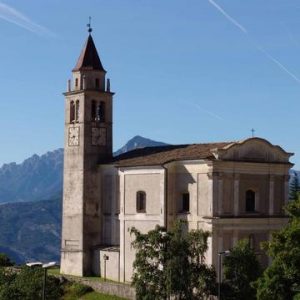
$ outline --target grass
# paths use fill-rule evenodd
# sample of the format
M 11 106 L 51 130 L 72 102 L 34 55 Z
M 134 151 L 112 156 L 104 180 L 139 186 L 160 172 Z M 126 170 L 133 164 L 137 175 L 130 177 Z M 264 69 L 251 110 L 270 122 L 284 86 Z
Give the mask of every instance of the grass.
M 58 267 L 54 268 L 52 268 L 48 269 L 47 273 L 50 275 L 60 275 L 60 268 Z
M 82 300 L 126 300 L 126 299 L 115 296 L 106 295 L 95 292 L 91 292 L 86 294 L 82 297 Z
M 95 292 L 89 287 L 81 284 L 75 283 L 70 283 L 65 286 L 64 291 L 64 295 L 62 299 L 65 300 L 117 300 L 126 300 L 126 299 L 115 296 L 107 295 Z

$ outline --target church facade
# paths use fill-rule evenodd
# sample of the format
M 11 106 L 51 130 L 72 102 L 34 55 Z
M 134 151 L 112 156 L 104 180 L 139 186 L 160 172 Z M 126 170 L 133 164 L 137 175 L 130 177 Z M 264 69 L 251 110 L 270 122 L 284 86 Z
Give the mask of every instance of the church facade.
M 211 232 L 206 260 L 208 264 L 217 265 L 218 252 L 230 249 L 239 239 L 247 238 L 258 251 L 260 242 L 268 239 L 273 231 L 281 228 L 288 221 L 282 208 L 288 200 L 289 172 L 292 165 L 289 160 L 292 154 L 264 139 L 255 137 L 240 141 L 152 147 L 134 150 L 116 157 L 112 156 L 113 134 L 113 93 L 91 35 L 89 35 L 74 69 L 65 94 L 65 140 L 62 237 L 61 260 L 61 273 L 80 276 L 91 274 L 103 276 L 116 281 L 130 282 L 133 270 L 132 266 L 135 254 L 131 246 L 130 228 L 134 227 L 145 233 L 154 228 L 157 224 L 170 228 L 175 220 L 182 219 L 187 221 L 187 229 L 203 229 Z M 263 263 L 268 264 L 267 258 L 262 254 L 261 259 Z

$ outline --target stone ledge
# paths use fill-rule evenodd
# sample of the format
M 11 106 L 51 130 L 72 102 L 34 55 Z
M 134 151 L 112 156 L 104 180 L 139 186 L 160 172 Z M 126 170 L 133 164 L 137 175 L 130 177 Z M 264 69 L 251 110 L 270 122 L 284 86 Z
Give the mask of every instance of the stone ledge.
M 104 282 L 96 280 L 80 277 L 65 275 L 57 275 L 55 276 L 62 278 L 62 277 L 72 282 L 76 282 L 90 287 L 97 292 L 104 293 L 104 294 L 113 295 L 124 298 L 132 300 L 136 300 L 135 292 L 134 288 L 127 284 L 118 283 L 112 282 Z

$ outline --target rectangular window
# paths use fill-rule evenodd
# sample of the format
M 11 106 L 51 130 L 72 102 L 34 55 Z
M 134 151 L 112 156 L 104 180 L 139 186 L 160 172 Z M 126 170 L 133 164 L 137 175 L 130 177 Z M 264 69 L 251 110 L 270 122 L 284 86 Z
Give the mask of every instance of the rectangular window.
M 136 194 L 136 209 L 137 213 L 146 213 L 146 193 L 143 191 L 138 191 Z
M 189 193 L 183 193 L 182 196 L 182 210 L 180 211 L 185 212 L 189 212 L 190 210 L 190 197 Z

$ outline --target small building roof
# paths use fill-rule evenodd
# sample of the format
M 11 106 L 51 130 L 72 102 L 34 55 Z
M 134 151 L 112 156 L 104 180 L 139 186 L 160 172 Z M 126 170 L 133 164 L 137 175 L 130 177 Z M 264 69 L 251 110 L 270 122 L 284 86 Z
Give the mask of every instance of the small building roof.
M 96 70 L 106 72 L 102 64 L 96 48 L 93 39 L 91 35 L 89 35 L 87 40 L 82 50 L 75 67 L 74 67 L 73 71 L 92 70 Z

